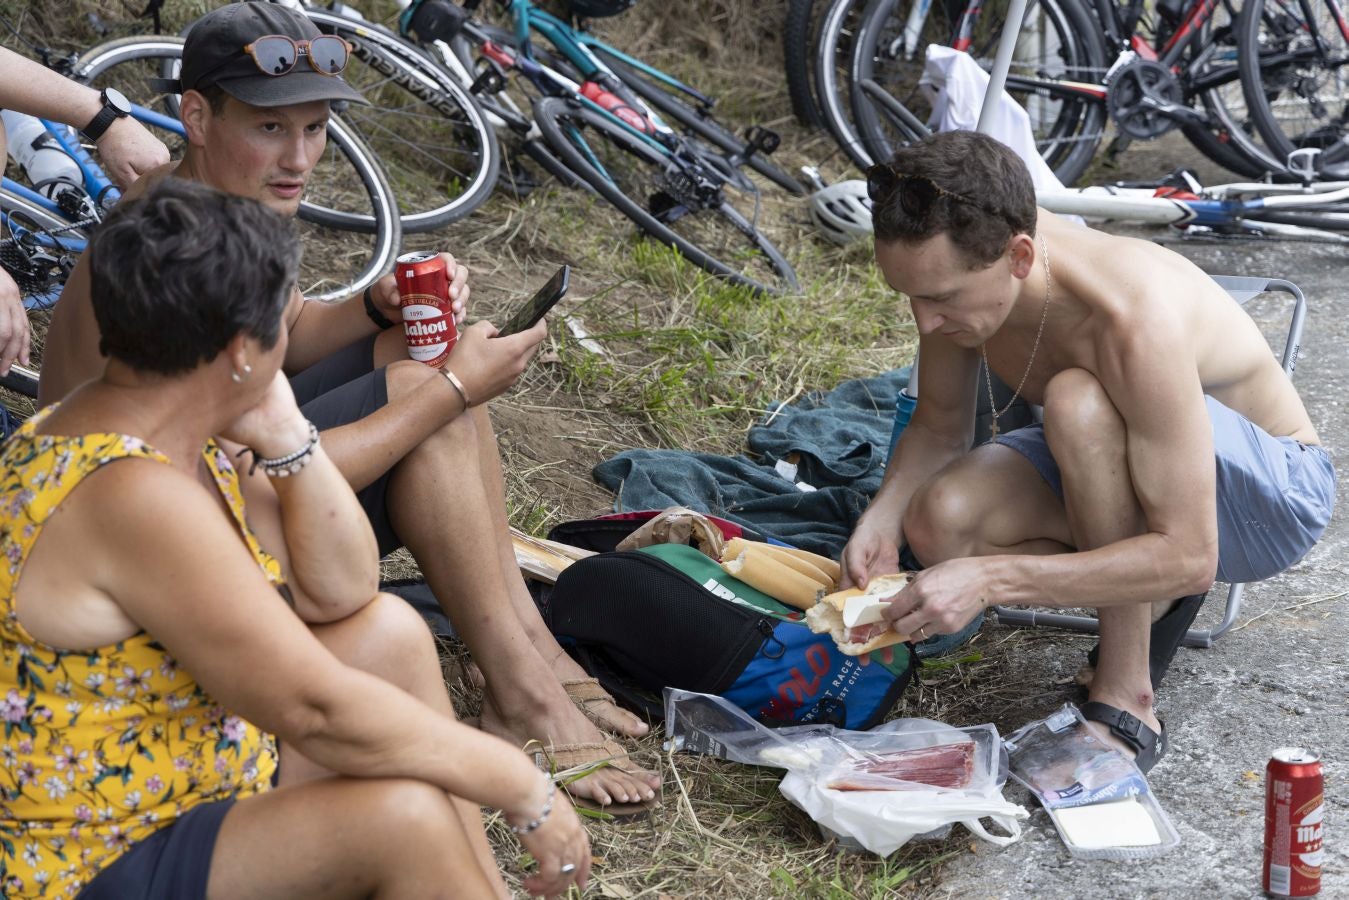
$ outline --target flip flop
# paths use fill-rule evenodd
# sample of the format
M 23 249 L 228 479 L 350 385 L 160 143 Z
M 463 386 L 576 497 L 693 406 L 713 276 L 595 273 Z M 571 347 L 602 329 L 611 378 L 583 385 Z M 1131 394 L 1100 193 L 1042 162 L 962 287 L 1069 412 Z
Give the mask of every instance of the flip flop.
M 1149 660 L 1150 678 L 1153 690 L 1157 690 L 1177 651 L 1204 601 L 1206 593 L 1179 598 L 1166 613 L 1151 624 Z M 1088 664 L 1094 669 L 1098 664 L 1099 643 L 1087 653 Z
M 613 697 L 602 687 L 597 679 L 593 677 L 560 681 L 570 700 L 592 723 L 602 730 L 609 733 L 618 730 L 597 711 L 591 708 L 592 704 L 610 703 L 614 708 L 621 709 Z
M 1091 701 L 1081 705 L 1080 711 L 1085 719 L 1107 725 L 1111 733 L 1122 740 L 1136 751 L 1134 762 L 1141 772 L 1148 773 L 1166 753 L 1169 748 L 1169 741 L 1163 722 L 1159 732 L 1155 732 L 1132 714 L 1101 702 Z
M 604 766 L 613 766 L 626 773 L 635 775 L 639 774 L 624 748 L 614 740 L 608 739 L 601 742 L 581 742 L 544 747 L 536 743 L 530 751 L 535 765 L 552 776 L 566 790 L 570 776 L 579 775 L 587 769 L 597 769 Z M 608 816 L 630 820 L 646 816 L 660 804 L 660 794 L 648 801 L 602 804 L 590 798 L 578 796 L 568 790 L 568 794 L 576 806 L 602 813 Z

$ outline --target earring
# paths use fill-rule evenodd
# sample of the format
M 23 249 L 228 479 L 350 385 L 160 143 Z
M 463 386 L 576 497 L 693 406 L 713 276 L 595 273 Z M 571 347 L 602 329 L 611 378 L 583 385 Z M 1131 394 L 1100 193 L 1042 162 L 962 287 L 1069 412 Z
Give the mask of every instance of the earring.
M 242 383 L 242 378 L 236 370 L 231 373 L 231 378 L 234 383 Z
M 243 368 L 244 375 L 246 376 L 251 374 L 252 370 L 251 365 L 246 363 Z

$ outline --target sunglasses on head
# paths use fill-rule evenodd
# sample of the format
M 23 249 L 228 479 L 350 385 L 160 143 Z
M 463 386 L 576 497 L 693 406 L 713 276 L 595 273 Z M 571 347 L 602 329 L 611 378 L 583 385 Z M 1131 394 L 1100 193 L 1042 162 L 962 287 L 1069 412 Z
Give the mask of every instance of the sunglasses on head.
M 888 164 L 877 164 L 866 170 L 867 194 L 874 204 L 878 206 L 889 201 L 890 197 L 897 192 L 900 206 L 906 215 L 915 220 L 922 221 L 929 215 L 936 202 L 943 197 L 948 197 L 977 208 L 988 214 L 1005 220 L 1006 216 L 986 205 L 963 194 L 945 189 L 926 176 L 896 173 Z
M 296 40 L 286 35 L 267 35 L 257 39 L 243 48 L 254 61 L 260 71 L 271 76 L 285 75 L 293 70 L 301 57 L 306 58 L 313 71 L 329 76 L 338 76 L 344 69 L 350 57 L 351 46 L 341 37 L 325 35 L 308 40 Z

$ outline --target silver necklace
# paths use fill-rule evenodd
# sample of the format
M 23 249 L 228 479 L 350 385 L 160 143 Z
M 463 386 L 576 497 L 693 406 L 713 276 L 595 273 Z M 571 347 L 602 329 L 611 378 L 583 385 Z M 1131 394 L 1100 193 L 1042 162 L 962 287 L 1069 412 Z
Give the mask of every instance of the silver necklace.
M 1018 399 L 1031 370 L 1046 323 L 1048 309 L 1050 304 L 1052 279 L 1047 243 L 1041 233 L 1040 239 L 1046 279 L 1044 304 L 1041 319 L 1025 371 L 1009 403 L 1000 412 L 996 407 L 992 385 L 992 376 L 987 357 L 986 344 L 981 344 L 980 348 L 985 372 L 992 422 L 991 443 L 996 443 L 999 430 L 998 423 L 1000 416 L 1008 412 Z

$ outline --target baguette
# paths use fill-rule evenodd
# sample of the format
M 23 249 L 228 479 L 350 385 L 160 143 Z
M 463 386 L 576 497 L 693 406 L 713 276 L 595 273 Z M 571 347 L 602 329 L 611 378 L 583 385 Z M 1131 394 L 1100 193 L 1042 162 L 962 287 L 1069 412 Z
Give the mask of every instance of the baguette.
M 912 580 L 914 573 L 906 572 L 873 578 L 865 590 L 852 588 L 827 595 L 806 612 L 806 622 L 813 632 L 830 634 L 844 655 L 856 656 L 907 641 L 909 637 L 889 627 L 882 614 L 885 605 Z M 850 625 L 845 622 L 845 609 L 849 614 Z M 855 600 L 850 609 L 849 600 Z
M 749 553 L 771 557 L 777 562 L 809 577 L 816 582 L 827 592 L 836 591 L 839 575 L 838 564 L 824 557 L 804 551 L 736 538 L 727 542 L 723 551 L 722 562 L 728 562 Z

